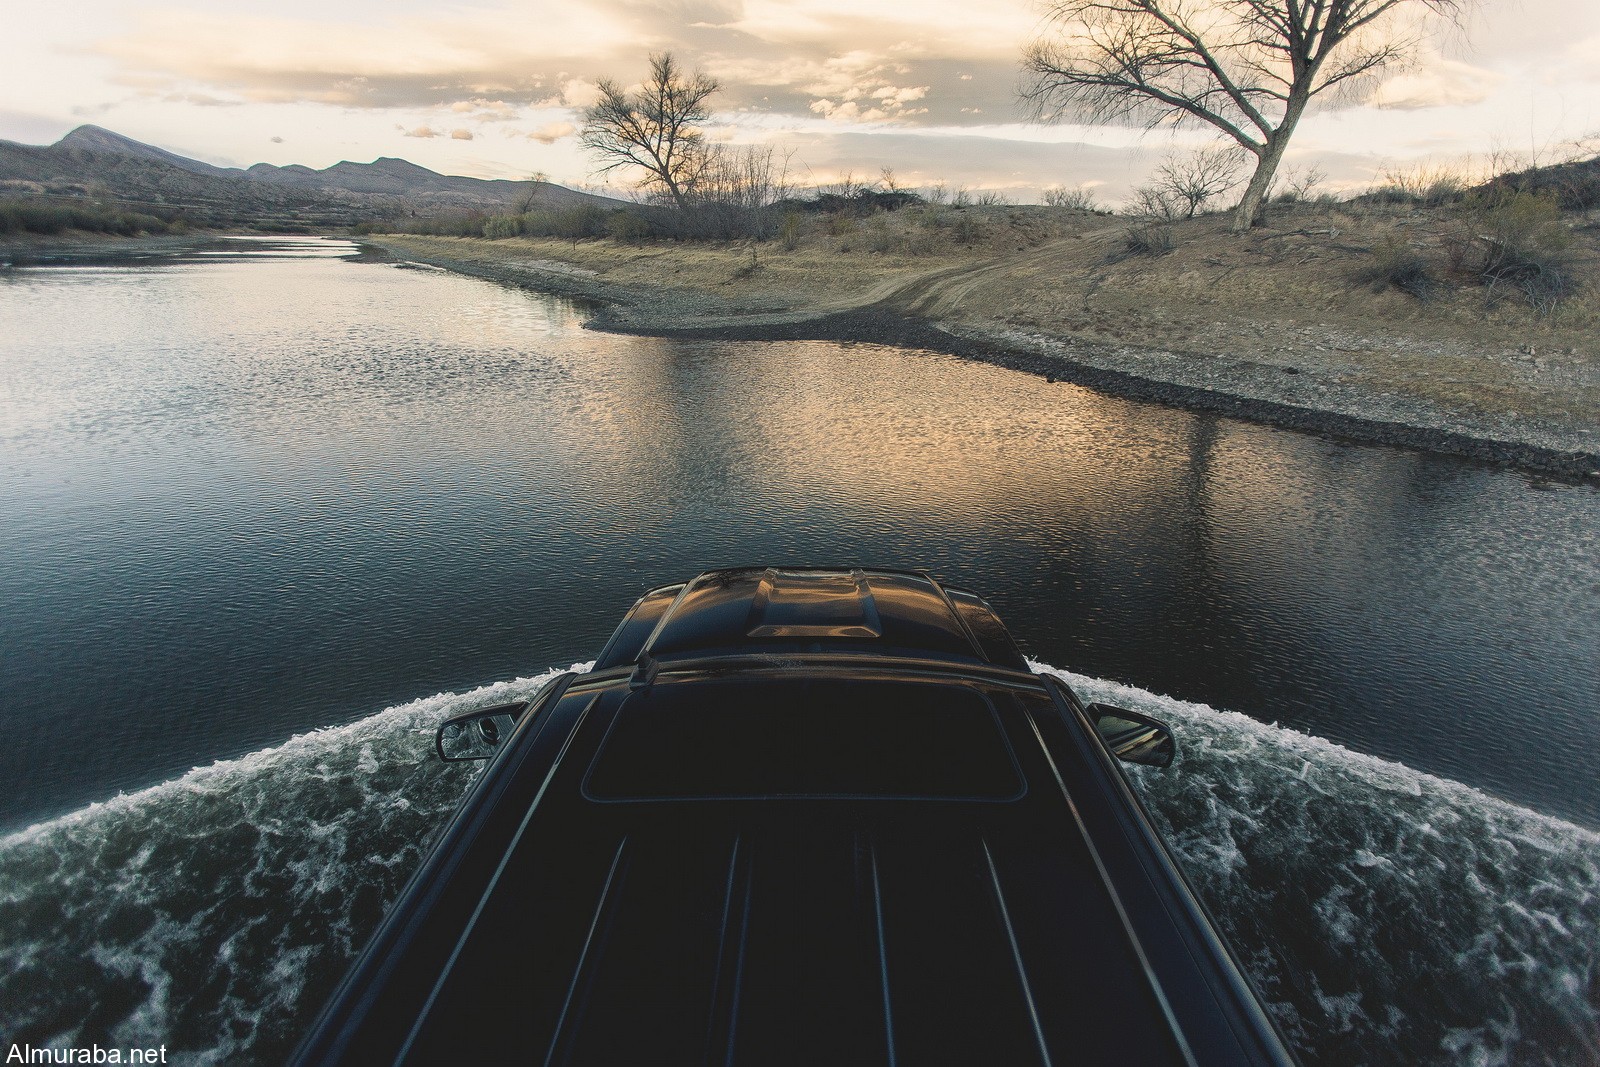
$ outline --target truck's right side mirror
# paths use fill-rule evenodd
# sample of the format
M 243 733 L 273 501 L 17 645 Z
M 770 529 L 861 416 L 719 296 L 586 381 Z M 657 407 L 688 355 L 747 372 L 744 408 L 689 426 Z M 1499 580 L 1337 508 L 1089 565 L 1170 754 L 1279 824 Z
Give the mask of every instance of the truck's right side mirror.
M 1172 731 L 1167 724 L 1153 717 L 1109 705 L 1096 703 L 1088 705 L 1085 710 L 1105 743 L 1112 753 L 1126 762 L 1157 767 L 1167 767 L 1175 760 L 1177 746 Z
M 460 714 L 445 721 L 439 728 L 436 735 L 436 751 L 440 759 L 447 761 L 458 761 L 487 759 L 493 756 L 504 739 L 509 736 L 521 716 L 527 709 L 528 703 L 515 703 Z

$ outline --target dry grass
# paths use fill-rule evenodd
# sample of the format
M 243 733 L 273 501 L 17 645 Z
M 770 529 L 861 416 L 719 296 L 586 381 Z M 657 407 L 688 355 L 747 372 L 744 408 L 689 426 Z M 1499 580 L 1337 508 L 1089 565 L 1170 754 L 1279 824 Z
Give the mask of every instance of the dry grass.
M 1565 217 L 1567 263 L 1576 289 L 1547 316 L 1522 301 L 1493 299 L 1483 284 L 1451 268 L 1451 246 L 1460 240 L 1461 220 L 1455 208 L 1300 204 L 1274 205 L 1267 225 L 1241 238 L 1229 233 L 1226 216 L 1208 216 L 1173 223 L 1173 248 L 1163 256 L 1126 255 L 1128 220 L 1054 207 L 922 207 L 852 221 L 807 215 L 788 239 L 759 245 L 760 270 L 750 271 L 750 244 L 631 244 L 609 241 L 405 239 L 432 243 L 446 256 L 506 261 L 559 260 L 593 271 L 605 282 L 673 291 L 668 304 L 693 312 L 699 295 L 725 309 L 823 311 L 875 305 L 951 323 L 1019 330 L 1060 338 L 1223 356 L 1487 411 L 1541 411 L 1600 422 L 1600 390 L 1588 385 L 1600 364 L 1600 224 L 1578 214 Z M 1385 254 L 1407 282 L 1422 272 L 1430 281 L 1424 302 L 1400 283 L 1374 284 Z

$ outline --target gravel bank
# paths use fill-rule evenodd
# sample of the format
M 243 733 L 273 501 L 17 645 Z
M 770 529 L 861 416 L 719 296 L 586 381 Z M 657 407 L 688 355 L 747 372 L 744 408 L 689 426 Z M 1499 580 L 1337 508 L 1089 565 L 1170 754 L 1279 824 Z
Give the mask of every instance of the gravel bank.
M 419 261 L 485 279 L 594 302 L 590 328 L 623 333 L 742 340 L 846 340 L 924 348 L 1009 367 L 1127 398 L 1153 401 L 1352 441 L 1413 448 L 1514 467 L 1565 481 L 1600 483 L 1600 425 L 1582 415 L 1560 417 L 1484 411 L 1443 404 L 1421 394 L 1375 389 L 1351 376 L 1339 358 L 1316 359 L 1310 354 L 1346 352 L 1363 341 L 1336 330 L 1296 332 L 1293 363 L 1087 340 L 1011 323 L 917 314 L 931 288 L 967 277 L 960 269 L 931 272 L 917 283 L 862 294 L 861 299 L 807 299 L 804 293 L 782 299 L 746 292 L 715 293 L 702 286 L 640 284 L 609 279 L 600 271 L 553 258 L 511 260 L 475 254 L 472 242 L 455 242 L 444 251 L 424 238 L 373 238 L 369 242 L 401 260 Z M 1590 364 L 1511 351 L 1495 356 L 1512 372 L 1539 382 L 1541 388 L 1591 390 L 1600 385 Z M 1262 350 L 1256 325 L 1255 352 Z

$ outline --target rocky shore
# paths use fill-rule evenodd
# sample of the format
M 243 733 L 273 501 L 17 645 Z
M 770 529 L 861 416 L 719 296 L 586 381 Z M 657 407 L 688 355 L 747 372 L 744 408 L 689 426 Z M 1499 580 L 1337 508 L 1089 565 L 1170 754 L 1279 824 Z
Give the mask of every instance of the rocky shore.
M 364 239 L 390 255 L 504 283 L 594 302 L 590 327 L 625 333 L 749 340 L 818 339 L 860 341 L 930 349 L 1022 370 L 1114 394 L 1355 441 L 1420 449 L 1515 467 L 1554 479 L 1600 484 L 1600 367 L 1584 324 L 1526 324 L 1502 314 L 1498 321 L 1431 323 L 1316 311 L 1316 322 L 1291 314 L 1221 317 L 1215 290 L 1199 296 L 1189 284 L 1172 281 L 1165 304 L 1128 318 L 1146 328 L 1117 330 L 1116 309 L 1089 326 L 1031 296 L 1030 289 L 1063 288 L 1074 257 L 1092 268 L 1107 262 L 1089 234 L 1045 241 L 998 257 L 852 257 L 738 248 L 638 247 L 614 243 L 389 236 Z M 1174 329 L 1180 344 L 1163 344 L 1154 329 Z M 1519 328 L 1532 340 L 1514 344 Z

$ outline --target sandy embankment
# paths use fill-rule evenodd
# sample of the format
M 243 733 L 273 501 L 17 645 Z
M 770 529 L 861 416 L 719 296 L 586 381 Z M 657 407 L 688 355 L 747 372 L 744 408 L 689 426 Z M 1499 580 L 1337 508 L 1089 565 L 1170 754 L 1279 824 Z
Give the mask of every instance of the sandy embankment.
M 1600 480 L 1600 284 L 1546 319 L 1504 300 L 1491 305 L 1480 288 L 1460 287 L 1425 304 L 1397 291 L 1377 291 L 1353 278 L 1386 233 L 1437 254 L 1447 235 L 1425 215 L 1396 213 L 1368 219 L 1310 207 L 1278 213 L 1274 225 L 1241 241 L 1224 235 L 1222 219 L 1179 224 L 1176 250 L 1159 258 L 1119 256 L 1127 220 L 1076 214 L 1068 225 L 1039 208 L 990 208 L 977 237 L 961 245 L 927 241 L 907 251 L 912 230 L 813 234 L 787 252 L 776 244 L 711 246 L 520 238 L 498 241 L 394 235 L 367 239 L 396 256 L 520 286 L 599 301 L 591 326 L 619 332 L 753 339 L 850 339 L 930 348 L 1014 367 L 1121 395 L 1353 439 L 1462 455 L 1573 479 Z M 1600 239 L 1580 230 L 1579 262 L 1594 281 Z

